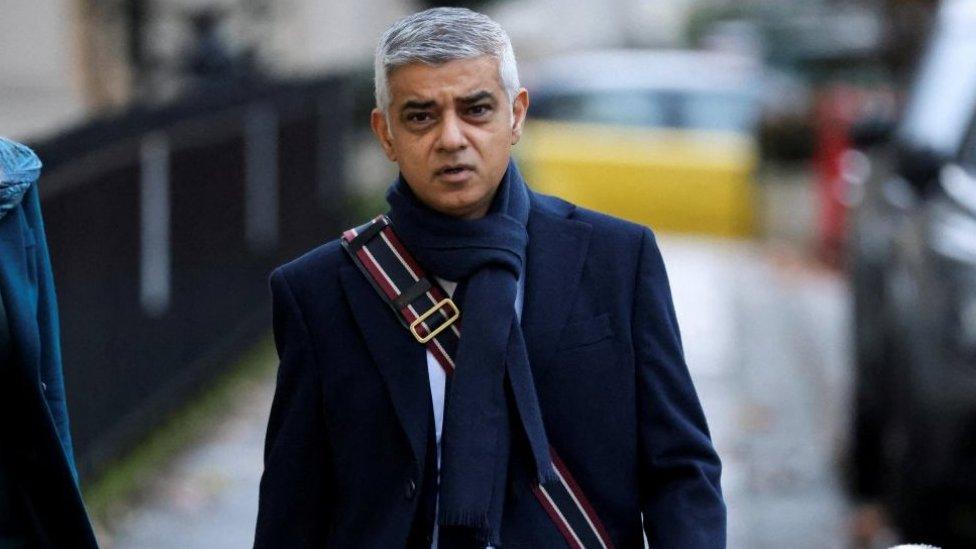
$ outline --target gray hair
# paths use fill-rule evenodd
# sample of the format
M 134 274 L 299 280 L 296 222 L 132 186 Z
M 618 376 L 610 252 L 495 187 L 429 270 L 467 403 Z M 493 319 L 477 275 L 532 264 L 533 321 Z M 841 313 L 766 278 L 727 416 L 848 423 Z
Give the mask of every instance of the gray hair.
M 423 63 L 434 66 L 453 60 L 492 56 L 498 60 L 501 85 L 512 102 L 520 88 L 516 60 L 509 36 L 499 24 L 487 16 L 464 8 L 439 7 L 426 10 L 406 17 L 393 24 L 380 38 L 374 58 L 374 79 L 376 106 L 386 113 L 391 101 L 388 78 L 395 69 L 413 63 Z

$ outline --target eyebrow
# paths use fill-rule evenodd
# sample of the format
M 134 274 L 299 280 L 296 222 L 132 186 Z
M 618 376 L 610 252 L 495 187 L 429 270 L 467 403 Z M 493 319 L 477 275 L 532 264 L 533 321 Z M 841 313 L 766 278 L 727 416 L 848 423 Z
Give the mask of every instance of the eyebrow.
M 403 104 L 401 111 L 411 110 L 409 109 L 424 110 L 429 109 L 435 106 L 436 102 L 432 100 L 426 101 L 421 101 L 411 100 Z
M 458 99 L 458 102 L 465 104 L 472 104 L 478 102 L 482 100 L 487 99 L 495 100 L 494 95 L 490 92 L 486 90 L 483 90 L 476 92 L 469 96 Z
M 490 99 L 495 102 L 495 96 L 489 91 L 483 89 L 465 97 L 459 98 L 456 102 L 467 105 L 476 103 L 485 99 Z M 430 109 L 436 106 L 436 101 L 432 100 L 425 101 L 409 100 L 402 105 L 401 112 L 409 110 L 425 110 Z

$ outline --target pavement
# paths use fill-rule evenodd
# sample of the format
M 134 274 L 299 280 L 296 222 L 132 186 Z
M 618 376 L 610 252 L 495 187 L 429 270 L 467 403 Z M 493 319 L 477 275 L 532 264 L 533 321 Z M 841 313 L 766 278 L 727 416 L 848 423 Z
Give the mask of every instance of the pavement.
M 150 483 L 150 487 L 124 509 L 117 509 L 109 524 L 103 524 L 97 533 L 102 549 L 194 549 L 244 548 L 252 546 L 257 509 L 258 486 L 263 466 L 263 447 L 265 430 L 274 390 L 274 374 L 244 384 L 224 417 L 215 419 L 209 430 L 199 438 L 199 442 L 179 455 Z
M 847 511 L 835 466 L 847 416 L 849 387 L 848 290 L 840 276 L 809 263 L 790 249 L 738 243 L 690 239 L 665 239 L 661 247 L 667 264 L 689 367 L 711 427 L 713 439 L 724 465 L 723 487 L 729 511 L 729 548 L 790 548 L 844 547 Z

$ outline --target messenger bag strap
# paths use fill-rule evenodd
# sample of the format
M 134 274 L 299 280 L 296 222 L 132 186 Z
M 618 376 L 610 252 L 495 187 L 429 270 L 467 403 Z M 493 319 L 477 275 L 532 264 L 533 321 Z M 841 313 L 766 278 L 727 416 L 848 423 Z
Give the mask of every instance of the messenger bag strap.
M 454 373 L 455 365 L 454 359 L 460 338 L 461 312 L 444 289 L 419 265 L 394 232 L 389 218 L 382 214 L 366 224 L 344 231 L 341 243 L 359 269 L 394 313 L 403 326 L 430 352 L 449 376 Z M 613 545 L 604 527 L 587 498 L 553 447 L 549 448 L 558 480 L 544 484 L 533 483 L 532 491 L 569 546 L 574 549 L 611 549 Z

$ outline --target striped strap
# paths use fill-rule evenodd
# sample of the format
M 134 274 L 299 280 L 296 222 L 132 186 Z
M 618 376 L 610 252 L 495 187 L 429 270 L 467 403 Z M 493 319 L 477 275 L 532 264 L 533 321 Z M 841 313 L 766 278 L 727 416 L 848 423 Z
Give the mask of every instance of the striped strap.
M 411 329 L 415 338 L 422 342 L 448 375 L 452 375 L 455 368 L 454 358 L 460 338 L 460 320 L 457 308 L 437 282 L 428 275 L 410 254 L 394 232 L 389 219 L 382 215 L 368 223 L 345 231 L 342 237 L 342 244 L 358 267 L 407 329 Z M 558 481 L 532 485 L 532 492 L 572 549 L 612 548 L 613 544 L 593 508 L 566 466 L 554 449 L 549 447 Z

